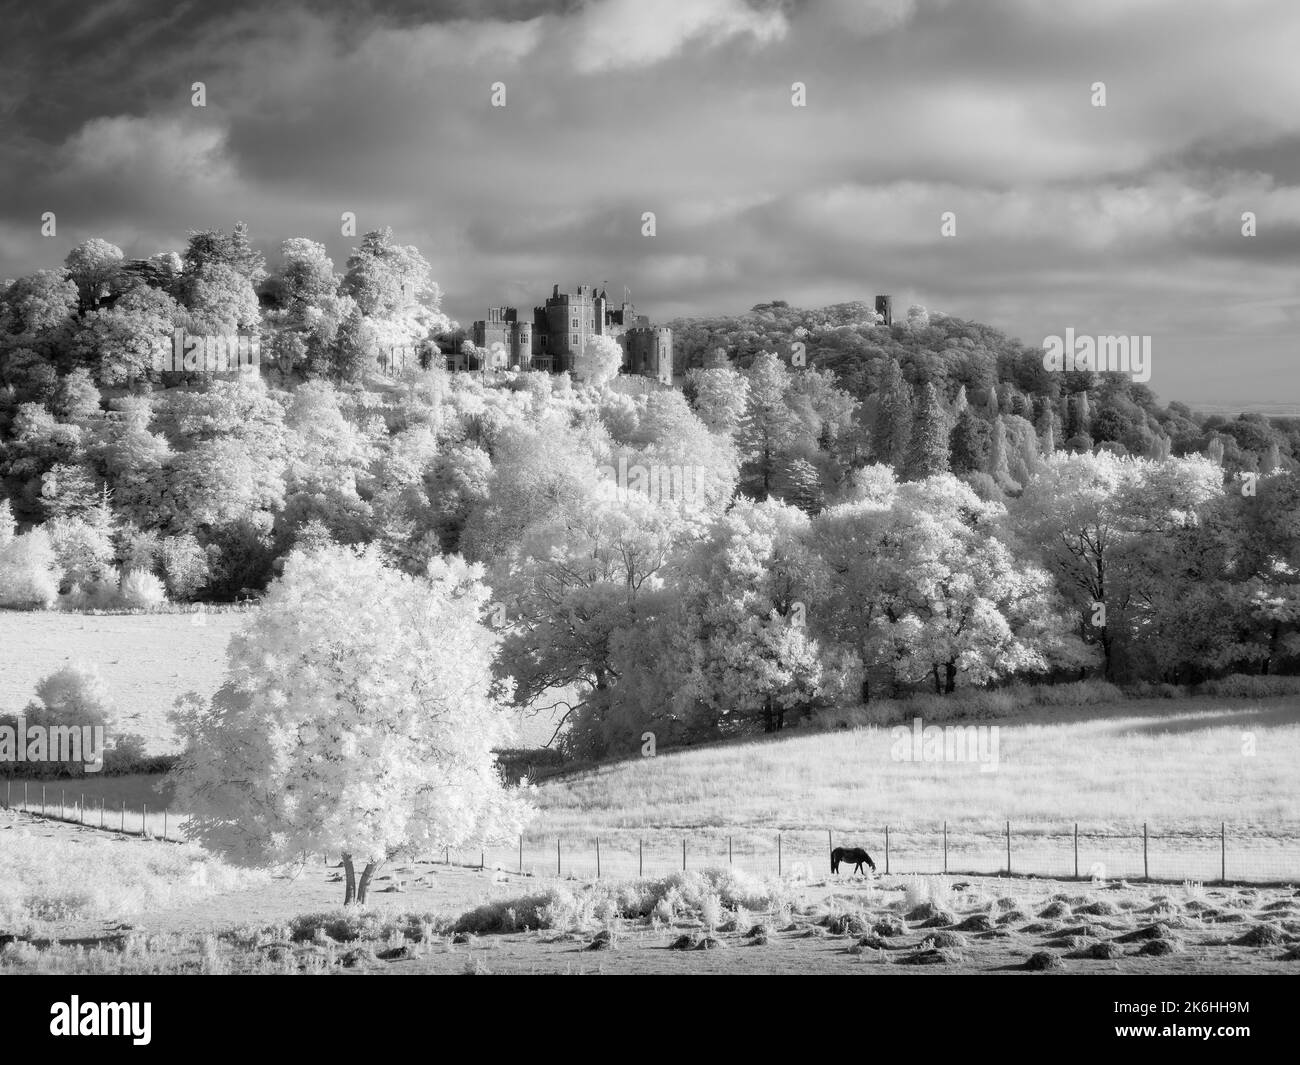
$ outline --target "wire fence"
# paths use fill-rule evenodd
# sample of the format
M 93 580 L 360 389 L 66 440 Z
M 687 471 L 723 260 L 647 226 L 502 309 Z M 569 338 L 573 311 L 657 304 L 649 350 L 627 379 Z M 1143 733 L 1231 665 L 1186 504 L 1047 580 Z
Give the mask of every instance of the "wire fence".
M 1016 875 L 1054 878 L 1263 883 L 1300 882 L 1300 833 L 1264 834 L 1221 822 L 1217 831 L 1162 830 L 1147 823 L 1120 830 L 1050 830 L 1006 822 L 1000 830 L 954 822 L 935 827 L 888 826 L 849 836 L 828 829 L 732 834 L 719 830 L 700 830 L 686 834 L 617 832 L 601 836 L 523 835 L 513 842 L 449 848 L 422 858 L 447 864 L 573 879 L 659 877 L 678 871 L 731 868 L 760 877 L 820 878 L 831 875 L 830 855 L 834 846 L 861 847 L 870 852 L 878 874 Z M 136 808 L 62 788 L 24 783 L 21 795 L 6 785 L 4 808 L 115 833 L 185 843 L 185 817 L 167 809 Z M 854 875 L 853 862 L 841 863 L 839 876 Z
M 862 847 L 870 853 L 878 874 L 1014 875 L 1066 879 L 1117 879 L 1165 881 L 1288 883 L 1300 880 L 1300 835 L 1259 836 L 1223 823 L 1217 832 L 1155 831 L 1149 824 L 1118 831 L 1047 831 L 1005 823 L 1001 831 L 953 824 L 918 829 L 883 826 L 877 831 L 842 837 L 828 829 L 723 835 L 719 833 L 583 836 L 523 836 L 515 843 L 472 848 L 446 848 L 440 857 L 447 862 L 545 876 L 592 878 L 660 877 L 675 871 L 730 867 L 752 875 L 823 879 L 831 874 L 830 853 L 835 846 Z M 853 875 L 854 862 L 841 863 L 839 876 Z

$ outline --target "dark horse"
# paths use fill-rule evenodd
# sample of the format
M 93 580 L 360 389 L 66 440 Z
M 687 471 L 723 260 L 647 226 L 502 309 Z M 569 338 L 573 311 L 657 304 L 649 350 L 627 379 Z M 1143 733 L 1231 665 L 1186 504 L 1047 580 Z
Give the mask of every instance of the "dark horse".
M 837 847 L 831 851 L 831 870 L 833 874 L 838 873 L 841 862 L 855 863 L 854 872 L 866 874 L 863 868 L 864 863 L 875 873 L 876 867 L 870 856 L 864 848 L 849 848 Z

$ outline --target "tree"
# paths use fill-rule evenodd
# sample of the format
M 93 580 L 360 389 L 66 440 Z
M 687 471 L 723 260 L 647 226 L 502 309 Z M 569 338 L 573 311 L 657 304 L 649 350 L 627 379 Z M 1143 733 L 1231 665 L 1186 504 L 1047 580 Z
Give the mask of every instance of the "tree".
M 599 387 L 606 384 L 617 376 L 623 360 L 623 352 L 617 341 L 610 337 L 601 335 L 588 335 L 575 361 L 574 376 L 577 381 Z
M 932 382 L 925 382 L 917 406 L 909 447 L 906 469 L 910 477 L 919 480 L 949 471 L 948 429 L 947 420 L 936 387 Z
M 694 368 L 687 372 L 683 391 L 696 413 L 710 431 L 734 439 L 744 418 L 748 399 L 748 382 L 741 373 L 727 366 L 713 368 Z
M 1002 504 L 981 502 L 969 488 L 948 474 L 902 485 L 888 502 L 862 502 L 829 509 L 815 521 L 815 547 L 829 574 L 826 597 L 809 608 L 815 629 L 829 642 L 846 642 L 861 658 L 868 671 L 895 686 L 932 682 L 937 692 L 952 692 L 960 680 L 975 685 L 1019 672 L 1042 673 L 1058 661 L 1077 661 L 1081 648 L 1061 631 L 1064 627 L 1050 577 L 1042 568 L 1021 561 L 1001 534 Z
M 319 306 L 326 298 L 334 295 L 338 287 L 333 264 L 324 245 L 306 238 L 291 238 L 281 242 L 282 264 L 271 279 L 271 288 L 281 308 L 293 314 L 311 306 Z
M 57 560 L 48 535 L 41 527 L 14 537 L 0 547 L 0 606 L 23 609 L 47 608 L 53 604 L 58 594 L 59 572 Z
M 988 422 L 975 414 L 972 408 L 967 407 L 958 414 L 949 438 L 950 442 L 951 465 L 953 473 L 964 474 L 984 470 L 987 465 L 991 442 L 991 430 Z
M 103 386 L 118 386 L 133 378 L 141 379 L 156 378 L 155 368 L 160 357 L 172 343 L 172 331 L 183 315 L 182 309 L 165 291 L 145 285 L 137 285 L 119 297 L 112 306 L 89 311 L 80 320 L 70 346 L 71 353 Z
M 1134 548 L 1145 542 L 1153 543 L 1190 520 L 1198 508 L 1221 492 L 1221 473 L 1213 463 L 1199 458 L 1159 463 L 1104 454 L 1058 455 L 1046 461 L 1038 475 L 1032 479 L 1015 507 L 1016 522 L 1026 541 L 1036 547 L 1042 560 L 1077 611 L 1082 634 L 1102 648 L 1104 674 L 1109 680 L 1117 673 L 1116 640 L 1125 640 L 1149 565 Z
M 749 390 L 749 401 L 745 417 L 740 428 L 738 443 L 745 466 L 750 491 L 758 498 L 765 499 L 770 495 L 773 479 L 787 451 L 803 434 L 800 423 L 787 402 L 787 390 L 790 385 L 790 373 L 787 367 L 773 352 L 763 352 L 754 359 L 746 373 Z
M 356 300 L 357 306 L 363 314 L 377 318 L 398 318 L 419 304 L 436 311 L 441 299 L 441 292 L 432 279 L 432 269 L 415 246 L 396 245 L 391 227 L 367 233 L 348 259 L 342 290 Z
M 360 382 L 366 373 L 376 371 L 379 347 L 376 333 L 370 321 L 357 310 L 348 316 L 339 327 L 336 342 L 335 371 L 340 380 L 352 383 Z
M 69 253 L 64 262 L 68 277 L 77 286 L 81 308 L 86 311 L 96 309 L 100 303 L 111 295 L 120 278 L 123 254 L 120 248 L 99 238 L 93 238 L 78 245 Z
M 248 630 L 230 640 L 227 681 L 210 701 L 193 696 L 181 701 L 174 719 L 186 747 L 172 776 L 187 811 L 191 837 L 243 865 L 288 863 L 322 851 L 343 856 L 346 903 L 364 904 L 376 870 L 387 860 L 517 833 L 530 812 L 525 794 L 503 788 L 492 751 L 511 737 L 499 690 L 489 681 L 497 638 L 481 618 L 489 599 L 478 569 L 458 559 L 434 561 L 426 578 L 403 574 L 385 565 L 377 549 L 333 547 L 290 555 L 281 578 L 272 584 Z
M 890 359 L 884 367 L 879 389 L 879 403 L 872 432 L 877 461 L 888 464 L 901 471 L 906 464 L 913 423 L 913 404 L 912 389 L 902 374 L 901 368 L 896 360 Z

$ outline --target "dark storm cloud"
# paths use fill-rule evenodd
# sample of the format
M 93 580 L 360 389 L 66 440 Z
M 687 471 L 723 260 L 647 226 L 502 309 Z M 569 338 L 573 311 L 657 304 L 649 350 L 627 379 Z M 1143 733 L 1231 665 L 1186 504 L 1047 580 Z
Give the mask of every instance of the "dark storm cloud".
M 1300 402 L 1300 380 L 1280 374 L 1300 317 L 1292 266 L 1300 240 L 1300 120 L 1294 110 L 1300 78 L 1288 50 L 1300 22 L 1288 0 L 1223 4 L 1160 0 L 1099 0 L 1067 5 L 1045 0 L 806 0 L 797 4 L 712 0 L 593 0 L 587 3 L 176 4 L 159 0 L 110 0 L 102 5 L 36 4 L 7 21 L 0 76 L 5 163 L 0 169 L 0 270 L 6 277 L 57 264 L 76 241 L 100 235 L 138 256 L 183 243 L 186 229 L 247 220 L 270 256 L 288 235 L 323 240 L 340 268 L 354 240 L 339 235 L 339 214 L 354 210 L 362 230 L 388 223 L 429 257 L 452 315 L 466 322 L 492 302 L 536 303 L 555 282 L 629 284 L 639 305 L 657 316 L 734 312 L 771 297 L 816 305 L 880 292 L 995 324 L 1033 344 L 1066 326 L 1171 338 L 1151 384 L 1165 396 L 1205 397 L 1223 350 L 1252 353 L 1230 378 L 1240 391 Z M 38 217 L 55 209 L 60 235 L 42 240 Z M 1241 212 L 1257 212 L 1260 236 L 1241 237 Z M 957 237 L 939 237 L 941 212 L 957 213 Z M 506 82 L 508 107 L 490 107 L 489 85 Z M 190 107 L 192 82 L 207 84 L 208 108 Z M 1108 107 L 1089 106 L 1092 82 L 1106 82 Z M 640 236 L 642 212 L 656 212 L 658 236 Z M 808 107 L 791 107 L 793 81 L 806 82 Z

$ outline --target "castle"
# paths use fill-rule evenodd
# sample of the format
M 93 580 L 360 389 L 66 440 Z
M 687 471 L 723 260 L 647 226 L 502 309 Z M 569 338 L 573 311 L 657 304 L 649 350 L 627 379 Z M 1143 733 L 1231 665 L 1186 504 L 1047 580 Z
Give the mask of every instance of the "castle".
M 621 306 L 613 308 L 603 287 L 598 292 L 594 286 L 579 285 L 575 293 L 561 293 L 557 284 L 543 306 L 535 307 L 531 321 L 521 320 L 516 307 L 490 307 L 487 318 L 473 322 L 471 340 L 476 347 L 493 353 L 491 365 L 526 368 L 554 372 L 573 371 L 575 360 L 590 336 L 607 336 L 616 340 L 623 351 L 622 372 L 647 377 L 671 386 L 673 374 L 673 342 L 671 328 L 652 326 L 647 315 L 638 315 L 626 292 Z

